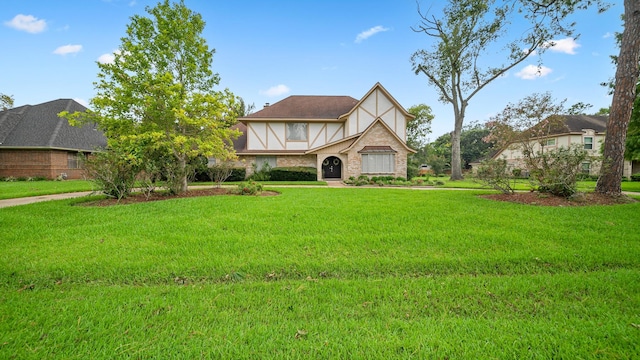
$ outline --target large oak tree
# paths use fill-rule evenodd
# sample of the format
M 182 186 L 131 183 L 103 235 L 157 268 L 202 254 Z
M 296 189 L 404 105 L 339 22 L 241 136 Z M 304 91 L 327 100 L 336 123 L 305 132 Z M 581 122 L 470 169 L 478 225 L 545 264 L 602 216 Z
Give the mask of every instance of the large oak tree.
M 601 11 L 607 7 L 598 0 L 546 0 L 542 1 L 522 0 L 448 0 L 441 17 L 423 13 L 418 9 L 421 22 L 413 31 L 425 33 L 432 41 L 431 48 L 417 51 L 411 57 L 414 73 L 425 75 L 429 83 L 437 89 L 441 101 L 452 105 L 454 116 L 454 128 L 452 136 L 451 180 L 462 179 L 460 149 L 460 138 L 466 112 L 470 100 L 485 87 L 534 53 L 542 54 L 551 45 L 557 36 L 573 36 L 573 24 L 567 21 L 567 16 L 579 9 L 584 9 L 596 3 Z M 492 61 L 488 64 L 485 58 L 489 52 L 503 54 L 503 61 Z

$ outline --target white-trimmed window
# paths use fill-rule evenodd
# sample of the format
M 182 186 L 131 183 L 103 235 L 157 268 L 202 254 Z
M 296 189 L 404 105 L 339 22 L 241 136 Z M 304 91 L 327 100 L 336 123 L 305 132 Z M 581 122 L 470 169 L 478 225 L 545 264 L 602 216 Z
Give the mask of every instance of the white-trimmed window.
M 545 143 L 545 146 L 555 146 L 556 144 L 556 139 L 554 138 L 550 138 L 552 139 L 547 139 Z
M 287 141 L 308 141 L 308 123 L 286 123 L 286 137 Z
M 277 161 L 276 156 L 256 156 L 256 165 L 258 170 L 262 169 L 262 167 L 266 164 L 271 168 L 272 168 L 276 167 Z
M 362 154 L 362 173 L 395 173 L 395 153 L 376 153 L 374 154 Z
M 583 142 L 585 151 L 586 150 L 592 150 L 593 148 L 593 142 L 594 138 L 592 137 L 583 137 Z
M 581 165 L 581 169 L 582 173 L 586 174 L 590 174 L 591 165 L 590 162 L 583 162 Z

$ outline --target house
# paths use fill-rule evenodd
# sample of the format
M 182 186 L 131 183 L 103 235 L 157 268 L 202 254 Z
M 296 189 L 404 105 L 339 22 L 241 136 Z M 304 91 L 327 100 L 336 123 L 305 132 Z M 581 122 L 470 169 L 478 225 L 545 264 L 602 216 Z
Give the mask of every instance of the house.
M 272 105 L 266 104 L 263 109 L 245 117 L 239 118 L 238 128 L 243 135 L 234 142 L 236 153 L 250 175 L 254 163 L 259 169 L 265 164 L 274 167 L 290 167 L 294 166 L 315 167 L 318 172 L 317 180 L 339 180 L 362 175 L 372 176 L 387 175 L 406 178 L 407 168 L 407 154 L 416 152 L 406 145 L 406 124 L 413 118 L 389 93 L 381 84 L 377 83 L 359 100 L 348 96 L 290 96 Z
M 0 112 L 0 177 L 42 177 L 50 179 L 61 177 L 71 179 L 83 178 L 79 154 L 91 153 L 97 149 L 106 147 L 107 142 L 105 136 L 95 126 L 71 127 L 66 119 L 58 117 L 58 113 L 65 111 L 73 112 L 87 110 L 84 106 L 71 99 L 60 99 L 36 105 L 25 105 Z
M 551 150 L 569 146 L 575 144 L 582 146 L 588 153 L 590 157 L 596 158 L 601 155 L 601 146 L 604 142 L 608 116 L 572 115 L 564 115 L 559 120 L 561 121 L 556 125 L 552 127 L 545 137 L 530 140 L 536 144 L 532 147 L 534 151 L 545 150 Z M 492 159 L 505 159 L 510 169 L 523 168 L 521 147 L 516 145 L 510 145 L 496 153 Z M 636 161 L 625 161 L 622 175 L 627 177 L 633 174 L 640 172 L 640 162 Z M 582 169 L 583 173 L 594 175 L 599 174 L 600 167 L 598 163 L 591 161 L 585 161 L 582 165 Z

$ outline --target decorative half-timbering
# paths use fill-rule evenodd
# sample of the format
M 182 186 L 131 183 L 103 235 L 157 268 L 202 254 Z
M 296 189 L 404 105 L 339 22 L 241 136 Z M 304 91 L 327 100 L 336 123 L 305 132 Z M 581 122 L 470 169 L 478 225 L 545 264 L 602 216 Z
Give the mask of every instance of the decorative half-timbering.
M 318 169 L 318 180 L 339 180 L 364 174 L 371 176 L 379 175 L 406 176 L 407 166 L 407 154 L 415 152 L 406 145 L 406 122 L 414 118 L 378 83 L 359 100 L 348 96 L 290 96 L 253 114 L 239 119 L 240 123 L 237 127 L 243 134 L 234 144 L 237 153 L 250 174 L 254 164 L 259 168 L 265 163 L 272 167 L 313 166 Z

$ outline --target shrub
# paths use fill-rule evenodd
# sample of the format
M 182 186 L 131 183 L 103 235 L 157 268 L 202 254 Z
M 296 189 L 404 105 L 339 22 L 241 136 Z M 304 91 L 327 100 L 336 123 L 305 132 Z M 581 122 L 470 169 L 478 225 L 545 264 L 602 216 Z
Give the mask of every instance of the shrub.
M 313 167 L 277 167 L 270 170 L 270 180 L 275 181 L 313 181 L 317 180 L 317 169 Z
M 262 192 L 263 188 L 262 184 L 258 183 L 254 181 L 247 181 L 249 182 L 244 182 L 238 185 L 238 193 L 241 195 L 256 195 Z
M 511 185 L 511 178 L 512 174 L 508 170 L 506 159 L 489 159 L 481 162 L 476 175 L 478 180 L 482 183 L 506 194 L 510 194 L 515 191 Z
M 442 181 L 440 180 L 436 180 L 438 181 L 435 181 L 434 185 L 439 186 L 445 185 L 446 184 Z
M 412 164 L 409 164 L 407 167 L 407 178 L 410 179 L 411 179 L 418 176 L 419 174 L 419 169 L 416 165 Z
M 638 182 L 636 181 L 640 181 L 640 173 L 637 173 L 630 176 L 631 181 Z
M 553 150 L 545 152 L 537 152 L 534 156 L 530 155 L 526 157 L 527 166 L 531 174 L 531 179 L 540 191 L 567 198 L 576 193 L 578 176 L 582 172 L 581 165 L 588 157 L 587 153 L 581 146 L 572 146 L 567 148 L 563 147 Z
M 512 173 L 515 178 L 520 178 L 522 175 L 522 169 L 517 168 L 512 170 Z
M 254 163 L 252 165 L 253 173 L 249 178 L 250 180 L 257 181 L 266 181 L 270 180 L 270 175 L 271 169 L 272 169 L 270 165 L 266 163 L 263 163 L 261 167 L 258 169 L 257 165 L 258 164 Z
M 135 184 L 136 177 L 140 171 L 140 169 L 135 158 L 120 151 L 111 149 L 95 153 L 94 156 L 84 159 L 84 163 L 85 171 L 90 179 L 95 183 L 102 192 L 108 196 L 113 197 L 119 200 L 129 195 Z
M 231 174 L 227 179 L 226 181 L 233 182 L 240 181 L 244 181 L 246 178 L 246 169 L 243 167 L 234 167 L 236 168 L 232 168 L 232 170 Z

